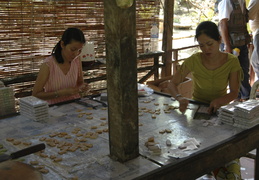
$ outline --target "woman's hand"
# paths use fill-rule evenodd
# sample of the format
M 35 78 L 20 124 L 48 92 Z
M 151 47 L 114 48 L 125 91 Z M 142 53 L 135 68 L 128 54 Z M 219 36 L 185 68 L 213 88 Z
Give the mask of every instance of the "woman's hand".
M 79 88 L 80 93 L 81 92 L 90 90 L 89 89 L 89 87 L 87 83 L 82 84 Z
M 79 92 L 81 97 L 86 96 L 90 90 L 90 88 L 88 84 L 86 83 L 82 84 L 79 88 Z
M 181 97 L 177 98 L 177 99 L 179 103 L 179 109 L 181 113 L 182 111 L 182 114 L 184 114 L 186 110 L 189 103 L 189 99 L 188 101 L 187 99 L 183 97 Z
M 216 99 L 214 100 L 210 103 L 210 105 L 208 111 L 209 114 L 216 113 L 218 109 L 222 106 L 222 104 L 220 100 L 221 99 Z
M 59 96 L 67 96 L 74 95 L 79 93 L 79 88 L 78 87 L 74 87 L 72 88 L 68 88 L 59 90 L 58 93 Z

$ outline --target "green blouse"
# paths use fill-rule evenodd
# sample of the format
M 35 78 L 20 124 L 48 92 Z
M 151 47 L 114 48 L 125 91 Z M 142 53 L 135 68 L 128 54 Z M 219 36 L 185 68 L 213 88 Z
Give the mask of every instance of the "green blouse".
M 193 82 L 193 93 L 192 95 L 194 100 L 209 103 L 213 100 L 217 98 L 221 97 L 227 94 L 227 88 L 228 86 L 230 73 L 239 71 L 240 73 L 239 78 L 240 76 L 240 82 L 242 78 L 243 80 L 243 72 L 238 59 L 237 57 L 231 54 L 228 54 L 228 58 L 227 62 L 220 67 L 214 70 L 209 70 L 202 64 L 201 57 L 201 52 L 194 54 L 188 58 L 184 61 L 180 68 L 183 72 L 184 68 L 186 68 L 190 71 L 192 72 Z

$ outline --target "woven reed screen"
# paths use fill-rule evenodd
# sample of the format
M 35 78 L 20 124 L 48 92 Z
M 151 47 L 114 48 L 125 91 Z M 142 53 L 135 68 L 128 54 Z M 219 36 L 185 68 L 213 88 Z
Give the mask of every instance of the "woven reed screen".
M 103 0 L 13 0 L 5 1 L 1 0 L 0 3 L 0 79 L 30 73 L 38 72 L 39 66 L 44 58 L 52 53 L 52 49 L 59 40 L 64 30 L 69 27 L 78 27 L 83 31 L 87 40 L 94 42 L 95 46 L 96 57 L 99 58 L 105 57 L 105 45 L 103 8 Z M 145 41 L 149 41 L 151 24 L 155 22 L 159 22 L 158 17 L 160 9 L 160 0 L 136 0 L 137 32 L 137 49 L 139 53 L 143 53 L 143 44 Z

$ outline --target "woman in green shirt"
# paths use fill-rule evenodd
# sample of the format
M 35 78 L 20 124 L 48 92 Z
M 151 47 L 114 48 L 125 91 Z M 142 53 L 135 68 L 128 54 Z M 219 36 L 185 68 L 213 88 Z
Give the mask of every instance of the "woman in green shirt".
M 243 73 L 237 57 L 231 54 L 220 51 L 221 37 L 219 33 L 218 28 L 216 24 L 210 21 L 205 21 L 200 23 L 196 29 L 196 33 L 195 38 L 200 46 L 201 52 L 196 53 L 184 60 L 184 61 L 180 68 L 172 78 L 168 86 L 171 95 L 178 101 L 180 106 L 179 109 L 183 114 L 185 112 L 189 101 L 183 97 L 178 92 L 177 86 L 181 83 L 190 72 L 192 73 L 193 81 L 193 92 L 192 99 L 210 104 L 209 113 L 215 112 L 223 105 L 225 105 L 237 98 Z M 229 86 L 229 92 L 226 90 Z
M 221 42 L 221 37 L 219 33 L 217 25 L 215 23 L 208 21 L 204 21 L 197 26 L 195 37 L 199 44 L 201 51 L 191 56 L 184 61 L 180 68 L 172 78 L 168 86 L 169 93 L 179 102 L 179 110 L 183 113 L 185 112 L 189 101 L 179 94 L 177 87 L 191 71 L 193 79 L 193 92 L 192 99 L 210 104 L 209 113 L 216 112 L 221 106 L 227 104 L 237 98 L 238 96 L 241 80 L 243 77 L 243 73 L 237 57 L 231 54 L 222 52 L 219 49 Z M 239 160 L 237 159 L 227 164 L 223 167 L 218 168 L 213 171 L 213 175 L 217 178 L 226 179 L 240 179 L 241 177 Z M 226 90 L 229 86 L 229 92 Z

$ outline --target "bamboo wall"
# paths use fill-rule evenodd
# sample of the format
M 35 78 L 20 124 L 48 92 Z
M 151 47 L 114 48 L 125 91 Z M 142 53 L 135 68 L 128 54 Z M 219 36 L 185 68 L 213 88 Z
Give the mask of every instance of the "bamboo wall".
M 68 1 L 64 0 L 13 0 L 5 1 L 1 0 L 0 5 L 0 79 L 30 73 L 38 72 L 39 66 L 44 58 L 52 53 L 52 49 L 59 40 L 64 30 L 69 27 L 78 27 L 83 31 L 87 40 L 94 42 L 95 46 L 96 57 L 101 58 L 105 57 L 105 45 L 103 9 L 103 0 L 72 0 Z M 142 54 L 143 50 L 143 43 L 149 41 L 151 24 L 154 22 L 159 22 L 158 17 L 160 9 L 160 0 L 136 0 L 137 7 L 136 11 L 137 19 L 137 51 Z

